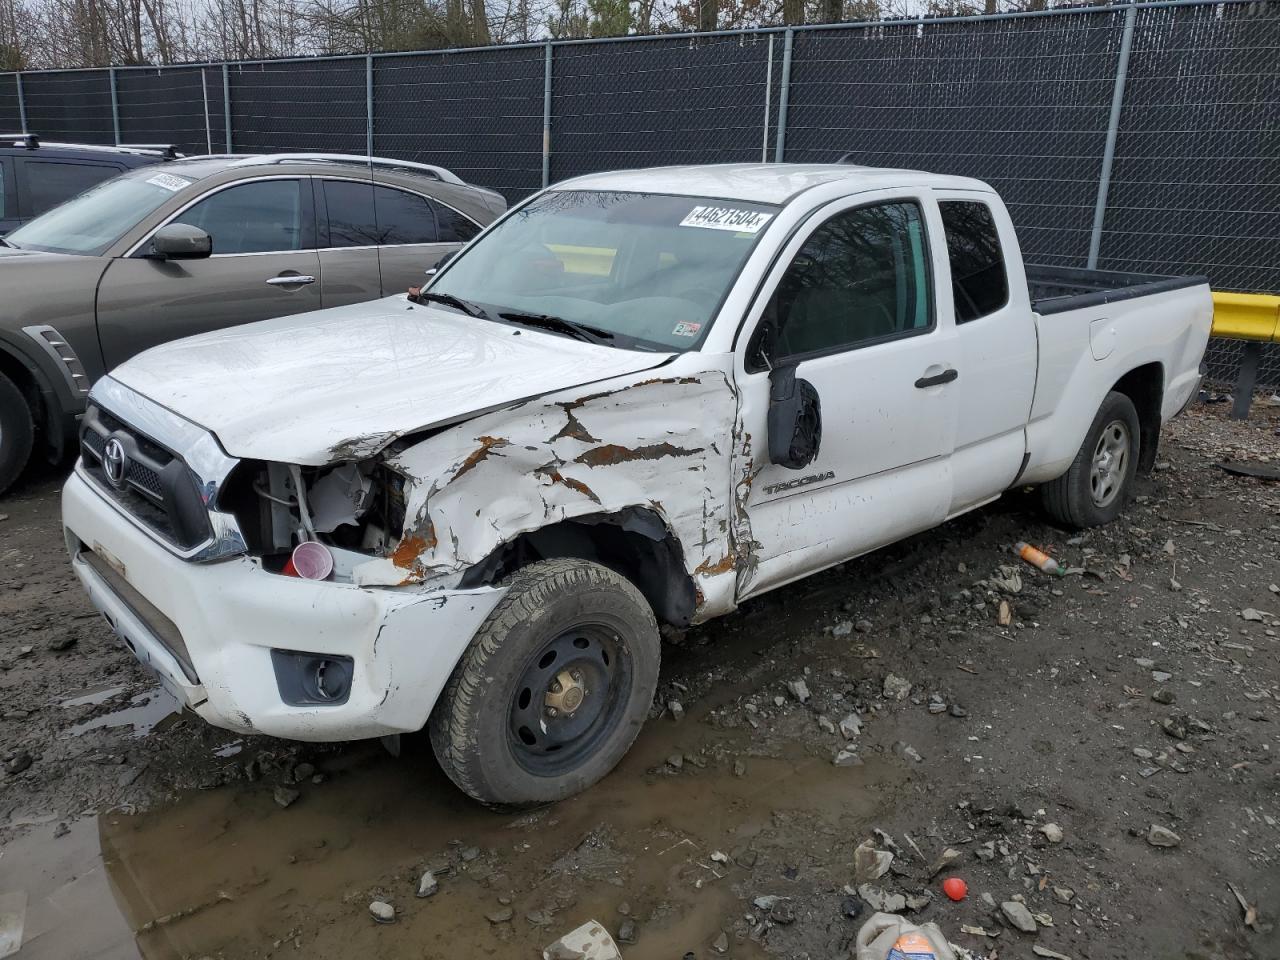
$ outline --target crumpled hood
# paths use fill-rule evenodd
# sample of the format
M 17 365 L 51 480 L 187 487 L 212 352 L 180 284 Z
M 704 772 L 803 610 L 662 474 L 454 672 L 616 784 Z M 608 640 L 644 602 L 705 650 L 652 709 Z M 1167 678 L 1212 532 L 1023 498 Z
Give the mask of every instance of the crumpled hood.
M 311 466 L 371 455 L 400 435 L 543 394 L 654 367 L 671 356 L 598 346 L 543 332 L 468 317 L 446 308 L 410 304 L 402 294 L 378 301 L 274 319 L 181 340 L 148 350 L 112 371 L 111 377 L 216 435 L 228 455 Z

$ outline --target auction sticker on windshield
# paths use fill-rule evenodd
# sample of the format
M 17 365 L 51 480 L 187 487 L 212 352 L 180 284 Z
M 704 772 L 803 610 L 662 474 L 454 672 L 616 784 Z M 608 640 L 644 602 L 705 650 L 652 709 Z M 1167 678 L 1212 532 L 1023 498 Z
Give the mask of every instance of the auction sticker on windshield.
M 176 192 L 181 190 L 190 185 L 192 181 L 176 176 L 164 173 L 160 173 L 151 177 L 146 180 L 147 183 L 161 187 L 171 192 Z
M 679 224 L 681 226 L 730 231 L 735 233 L 756 234 L 772 219 L 773 214 L 747 209 L 706 205 L 694 207 Z

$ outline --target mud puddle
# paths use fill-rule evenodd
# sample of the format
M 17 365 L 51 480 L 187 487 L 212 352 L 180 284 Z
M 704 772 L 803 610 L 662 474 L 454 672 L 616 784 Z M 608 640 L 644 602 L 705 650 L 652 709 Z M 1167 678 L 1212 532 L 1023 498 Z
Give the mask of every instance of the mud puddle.
M 70 833 L 50 841 L 49 831 L 34 831 L 0 849 L 0 902 L 15 904 L 18 918 L 12 928 L 20 931 L 22 946 L 17 954 L 18 959 L 43 958 L 50 960 L 138 960 L 142 955 L 111 887 L 110 868 L 101 855 L 98 818 L 88 817 L 70 825 Z
M 82 924 L 73 916 L 28 932 L 21 959 L 88 956 L 168 958 L 265 956 L 281 948 L 311 957 L 446 955 L 466 958 L 536 956 L 544 945 L 588 919 L 599 919 L 614 933 L 628 917 L 637 925 L 637 943 L 622 946 L 628 960 L 669 960 L 693 950 L 702 957 L 721 930 L 731 931 L 731 957 L 764 957 L 764 951 L 747 937 L 742 918 L 754 895 L 788 896 L 797 865 L 783 870 L 764 847 L 781 842 L 779 824 L 797 820 L 786 842 L 793 848 L 828 843 L 811 832 L 815 824 L 846 837 L 867 829 L 891 772 L 873 762 L 864 767 L 840 768 L 790 742 L 774 743 L 766 757 L 744 732 L 712 730 L 691 716 L 681 723 L 653 720 L 617 771 L 583 796 L 531 813 L 493 813 L 468 802 L 439 771 L 423 738 L 411 739 L 399 760 L 361 744 L 323 762 L 323 783 L 299 783 L 300 798 L 286 809 L 274 802 L 272 779 L 191 795 L 172 807 L 137 816 L 109 814 L 74 826 L 87 915 L 110 949 L 78 955 L 66 942 Z M 390 901 L 399 913 L 395 925 L 374 925 L 366 909 L 374 896 Z M 413 895 L 425 867 L 437 869 L 440 891 L 426 900 Z M 34 847 L 18 852 L 25 870 L 47 870 Z M 681 755 L 679 771 L 668 760 Z
M 179 702 L 161 687 L 157 686 L 131 697 L 127 704 L 119 709 L 71 725 L 62 736 L 69 738 L 76 737 L 95 729 L 122 727 L 131 727 L 130 736 L 136 739 L 162 728 L 171 717 L 176 718 L 180 710 Z M 123 689 L 118 687 L 111 690 L 89 692 L 62 702 L 64 708 L 86 705 L 99 705 Z

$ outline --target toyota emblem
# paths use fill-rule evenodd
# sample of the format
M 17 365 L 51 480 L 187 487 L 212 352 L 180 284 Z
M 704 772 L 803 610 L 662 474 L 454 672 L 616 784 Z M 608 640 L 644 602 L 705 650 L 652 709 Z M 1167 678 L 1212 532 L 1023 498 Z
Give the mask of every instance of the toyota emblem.
M 103 469 L 107 479 L 114 486 L 121 489 L 124 485 L 126 472 L 126 456 L 123 444 L 116 437 L 111 437 L 105 442 L 103 454 Z

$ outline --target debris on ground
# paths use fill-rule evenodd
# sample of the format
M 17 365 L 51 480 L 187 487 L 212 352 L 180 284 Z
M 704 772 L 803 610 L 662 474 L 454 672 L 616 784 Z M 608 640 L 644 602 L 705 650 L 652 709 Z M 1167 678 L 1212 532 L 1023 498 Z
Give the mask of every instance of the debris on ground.
M 884 913 L 878 913 L 868 918 L 857 933 L 855 944 L 855 960 L 897 960 L 901 958 L 918 958 L 922 960 L 956 960 L 956 954 L 936 923 L 915 924 L 900 917 Z

